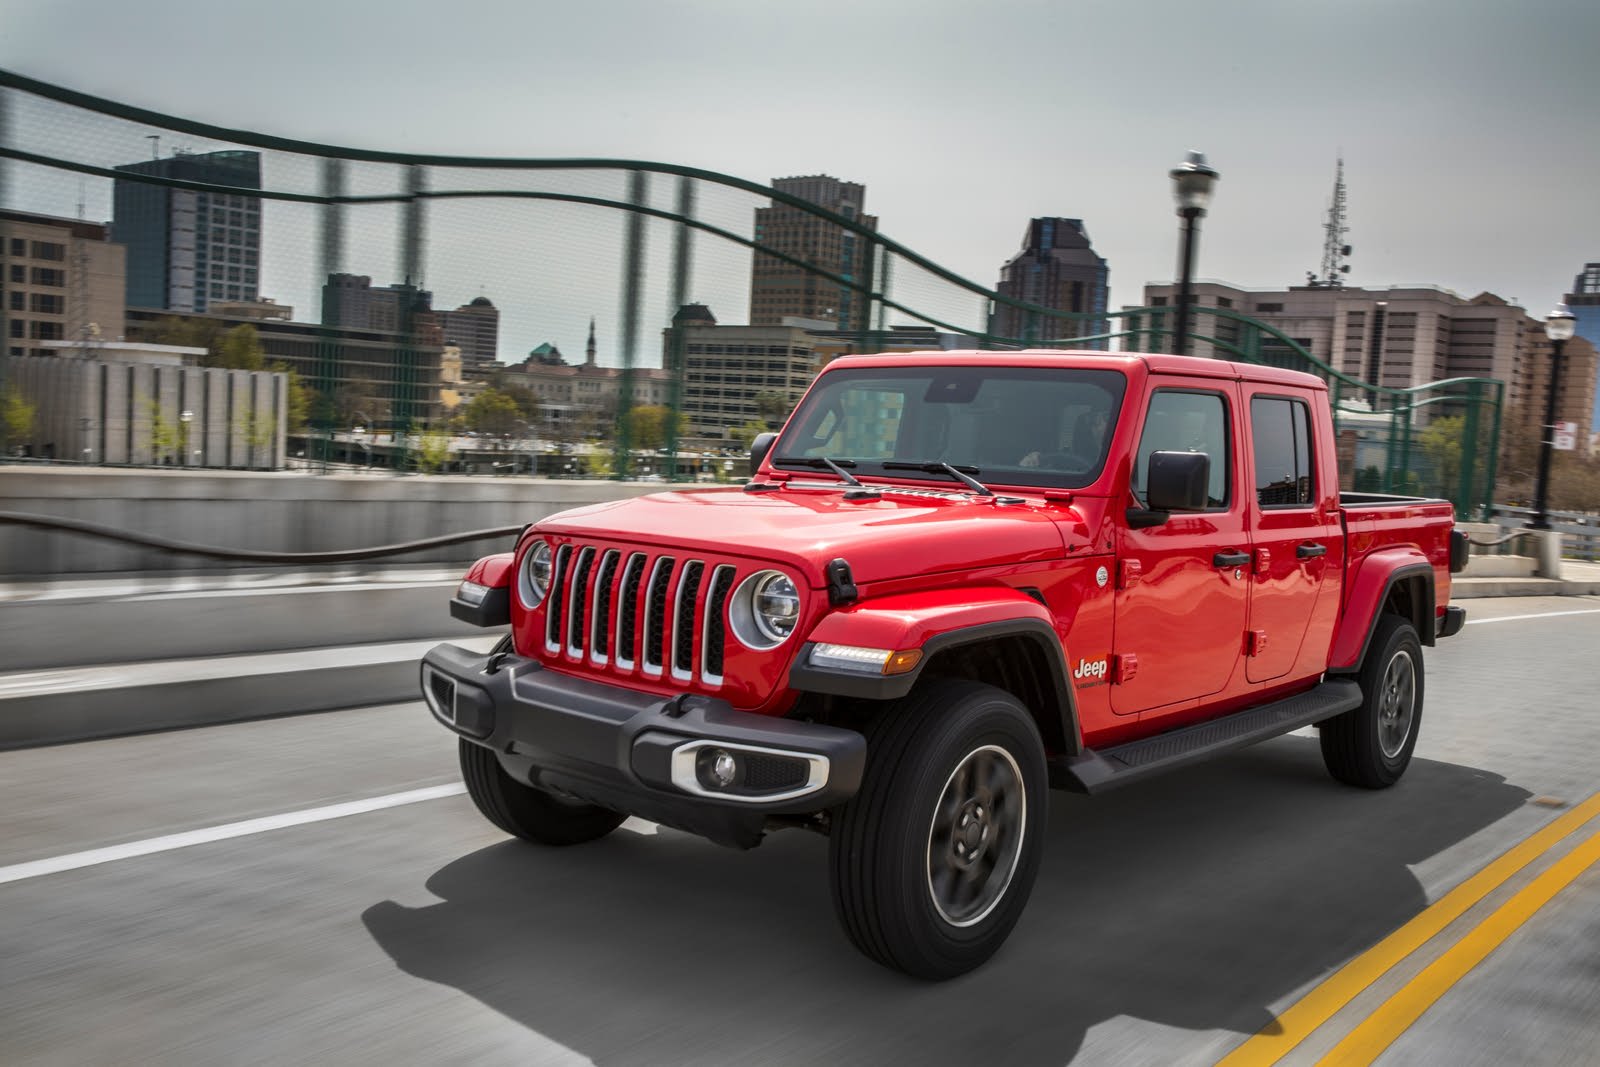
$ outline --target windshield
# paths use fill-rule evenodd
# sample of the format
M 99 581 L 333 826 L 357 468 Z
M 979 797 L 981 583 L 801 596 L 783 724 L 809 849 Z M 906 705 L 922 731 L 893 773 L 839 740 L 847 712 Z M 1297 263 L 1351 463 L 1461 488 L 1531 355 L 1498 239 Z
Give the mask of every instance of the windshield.
M 896 469 L 885 464 L 953 464 L 987 482 L 1029 486 L 1080 488 L 1094 481 L 1102 467 L 1127 380 L 1118 370 L 970 367 L 863 368 L 828 372 L 806 396 L 773 449 L 773 462 L 826 457 L 837 462 L 850 459 L 856 476 L 884 475 Z

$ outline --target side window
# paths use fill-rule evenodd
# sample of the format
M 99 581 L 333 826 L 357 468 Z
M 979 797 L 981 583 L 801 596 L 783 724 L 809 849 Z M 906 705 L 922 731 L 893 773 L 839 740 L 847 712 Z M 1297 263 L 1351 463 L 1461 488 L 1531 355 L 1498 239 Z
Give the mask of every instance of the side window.
M 1257 501 L 1262 508 L 1311 506 L 1315 500 L 1315 484 L 1310 452 L 1309 409 L 1304 402 L 1282 398 L 1254 397 L 1250 404 Z
M 1210 457 L 1208 503 L 1211 508 L 1226 508 L 1229 503 L 1229 473 L 1231 466 L 1226 402 L 1219 393 L 1158 390 L 1152 395 L 1141 437 L 1133 474 L 1134 493 L 1140 493 L 1151 454 L 1157 451 L 1202 452 Z

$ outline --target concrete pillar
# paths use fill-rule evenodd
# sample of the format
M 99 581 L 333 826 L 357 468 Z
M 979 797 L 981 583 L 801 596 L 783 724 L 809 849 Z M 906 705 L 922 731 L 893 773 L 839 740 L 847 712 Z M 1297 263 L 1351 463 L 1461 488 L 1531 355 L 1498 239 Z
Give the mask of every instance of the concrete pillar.
M 1535 531 L 1537 567 L 1536 574 L 1542 578 L 1560 579 L 1562 558 L 1561 543 L 1562 535 L 1558 530 Z

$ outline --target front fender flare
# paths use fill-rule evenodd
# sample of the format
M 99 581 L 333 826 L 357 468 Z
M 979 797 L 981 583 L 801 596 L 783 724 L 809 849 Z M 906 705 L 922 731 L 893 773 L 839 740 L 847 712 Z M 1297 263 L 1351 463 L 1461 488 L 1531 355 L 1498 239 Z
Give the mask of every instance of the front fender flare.
M 878 598 L 828 615 L 812 630 L 790 669 L 789 684 L 793 690 L 873 700 L 895 700 L 909 693 L 931 661 L 948 649 L 1006 638 L 1023 638 L 1040 651 L 1046 671 L 1044 690 L 1052 695 L 1068 750 L 1076 752 L 1081 745 L 1074 694 L 1067 678 L 1065 650 L 1045 606 L 1030 597 L 1010 588 L 999 590 L 950 590 Z M 908 673 L 886 676 L 821 667 L 811 664 L 812 648 L 823 643 L 900 651 L 919 648 L 924 655 Z
M 470 624 L 482 627 L 494 627 L 510 625 L 510 588 L 514 580 L 514 553 L 507 552 L 483 557 L 474 563 L 462 580 L 484 587 L 487 591 L 479 601 L 462 599 L 460 586 L 450 600 L 450 610 L 453 617 Z

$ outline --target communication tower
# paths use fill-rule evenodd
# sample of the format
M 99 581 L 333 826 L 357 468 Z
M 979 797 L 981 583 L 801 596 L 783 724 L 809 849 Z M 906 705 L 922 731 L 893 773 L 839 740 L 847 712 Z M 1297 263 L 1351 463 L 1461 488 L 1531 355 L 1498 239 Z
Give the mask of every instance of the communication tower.
M 72 250 L 69 268 L 69 316 L 74 326 L 73 332 L 82 350 L 81 355 L 97 355 L 102 339 L 99 324 L 90 320 L 91 308 L 90 262 L 87 241 L 81 230 L 74 230 L 71 246 Z M 77 217 L 80 224 L 86 220 L 84 181 L 80 179 Z
M 1319 273 L 1308 272 L 1308 286 L 1315 288 L 1344 288 L 1344 276 L 1351 270 L 1348 261 L 1353 248 L 1344 241 L 1348 230 L 1346 223 L 1346 192 L 1343 174 L 1342 156 L 1337 163 L 1335 185 L 1324 228 L 1325 240 Z

